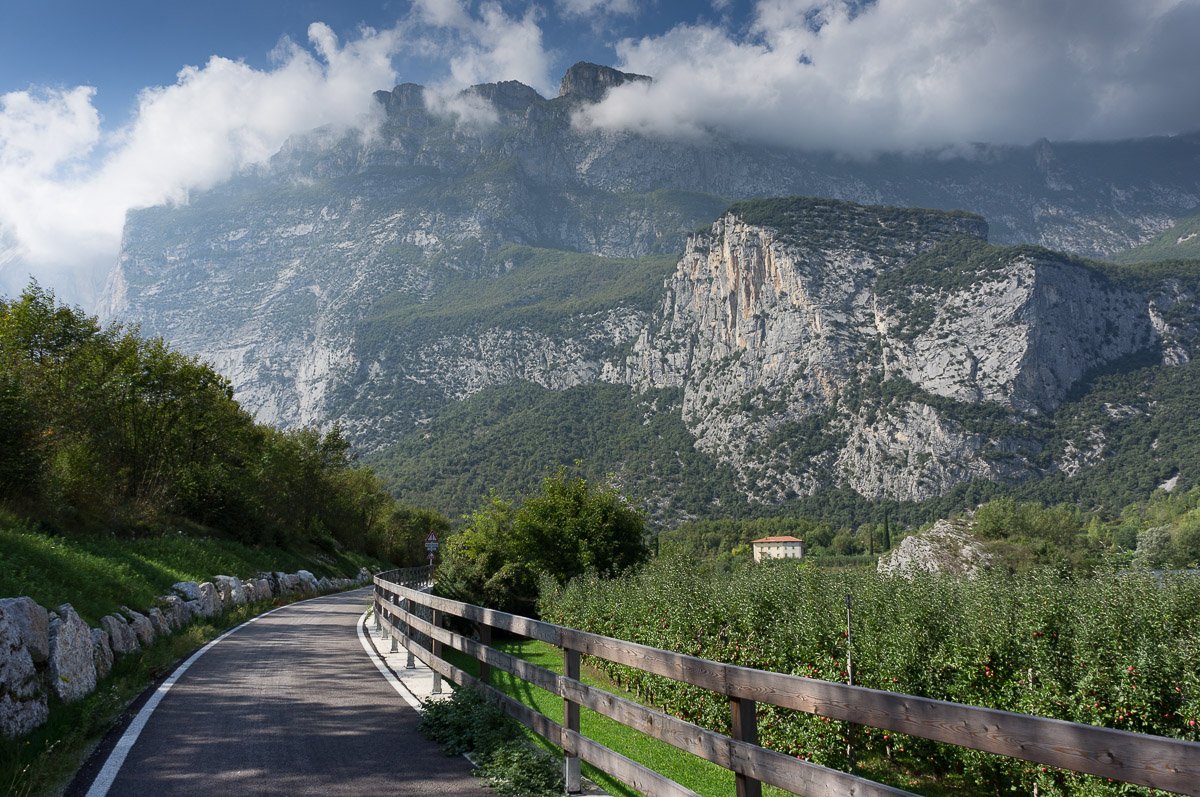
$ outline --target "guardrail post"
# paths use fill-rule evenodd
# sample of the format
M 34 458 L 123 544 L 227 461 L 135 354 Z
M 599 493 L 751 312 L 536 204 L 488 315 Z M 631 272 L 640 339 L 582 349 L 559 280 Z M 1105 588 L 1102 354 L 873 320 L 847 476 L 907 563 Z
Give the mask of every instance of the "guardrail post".
M 577 755 L 564 755 L 564 778 L 565 786 L 567 794 L 577 794 L 581 792 L 580 760 Z M 580 708 L 579 704 L 564 698 L 564 728 L 576 733 L 580 733 Z M 579 680 L 580 676 L 580 653 L 576 650 L 563 647 L 564 663 L 564 673 L 567 678 Z
M 442 694 L 442 682 L 441 675 L 435 670 L 433 673 L 433 678 L 431 694 Z M 433 657 L 440 659 L 442 656 L 442 643 L 436 640 L 431 638 L 431 649 Z M 432 611 L 432 625 L 436 628 L 441 628 L 442 616 L 442 612 L 436 609 Z
M 481 645 L 490 647 L 492 639 L 492 631 L 491 627 L 485 624 L 478 624 L 478 631 L 479 641 Z M 484 684 L 491 684 L 491 666 L 481 659 L 479 666 L 479 680 Z
M 379 594 L 379 587 L 376 586 L 374 597 L 374 610 L 375 630 L 377 631 L 381 630 L 381 606 Z
M 758 741 L 756 703 L 752 700 L 730 697 L 732 719 L 731 736 L 737 740 L 757 745 Z M 735 773 L 736 797 L 762 797 L 762 787 L 761 782 L 741 773 Z

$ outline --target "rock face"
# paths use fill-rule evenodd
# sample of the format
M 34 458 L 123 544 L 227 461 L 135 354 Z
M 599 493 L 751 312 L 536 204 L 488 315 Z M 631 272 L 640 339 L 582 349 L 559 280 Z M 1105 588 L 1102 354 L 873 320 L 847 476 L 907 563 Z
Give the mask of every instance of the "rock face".
M 24 643 L 21 620 L 10 617 L 6 606 L 0 606 L 0 735 L 11 738 L 27 733 L 45 721 L 48 714 L 47 698 L 38 679 L 32 655 Z M 20 608 L 13 613 L 20 617 Z
M 1161 346 L 1146 294 L 1113 283 L 1101 273 L 1054 253 L 986 245 L 986 225 L 978 217 L 929 211 L 895 211 L 816 200 L 735 209 L 689 242 L 658 310 L 623 359 L 606 368 L 603 378 L 628 382 L 639 390 L 673 387 L 683 390 L 683 419 L 696 436 L 696 446 L 735 469 L 750 500 L 779 500 L 844 485 L 867 497 L 920 501 L 972 479 L 1015 480 L 1033 472 L 1037 445 L 1023 438 L 1023 420 L 1054 410 L 1088 371 Z M 978 405 L 1012 419 L 1009 434 L 983 433 L 964 421 Z
M 912 578 L 919 574 L 948 575 L 971 577 L 976 575 L 990 564 L 991 558 L 971 535 L 969 523 L 941 520 L 927 531 L 907 537 L 894 549 L 882 555 L 877 563 L 877 571 L 884 575 Z
M 580 61 L 568 69 L 561 81 L 559 96 L 575 98 L 586 102 L 598 102 L 614 87 L 631 82 L 650 82 L 651 78 L 647 76 L 621 72 L 610 67 Z
M 65 702 L 72 702 L 89 694 L 95 689 L 97 678 L 94 643 L 91 630 L 78 615 L 70 604 L 64 604 L 57 609 L 49 625 L 49 662 L 47 671 L 52 689 Z

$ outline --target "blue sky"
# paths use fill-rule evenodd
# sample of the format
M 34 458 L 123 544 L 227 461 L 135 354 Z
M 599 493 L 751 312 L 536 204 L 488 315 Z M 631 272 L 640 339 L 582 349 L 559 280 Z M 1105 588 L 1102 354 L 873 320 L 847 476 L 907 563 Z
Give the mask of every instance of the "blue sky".
M 580 59 L 654 76 L 654 83 L 628 84 L 576 112 L 575 127 L 671 138 L 712 136 L 869 158 L 883 152 L 937 152 L 954 158 L 973 142 L 1025 145 L 1039 139 L 1087 141 L 1200 131 L 1200 0 L 710 0 L 703 2 L 616 0 L 547 0 L 522 4 L 500 0 L 189 0 L 0 0 L 0 294 L 19 290 L 32 274 L 74 301 L 92 297 L 115 261 L 128 209 L 183 201 L 270 157 L 289 137 L 321 126 L 368 130 L 380 122 L 372 92 L 406 80 L 426 84 L 430 111 L 475 124 L 495 114 L 465 102 L 458 92 L 470 84 L 516 78 L 552 96 L 566 67 Z

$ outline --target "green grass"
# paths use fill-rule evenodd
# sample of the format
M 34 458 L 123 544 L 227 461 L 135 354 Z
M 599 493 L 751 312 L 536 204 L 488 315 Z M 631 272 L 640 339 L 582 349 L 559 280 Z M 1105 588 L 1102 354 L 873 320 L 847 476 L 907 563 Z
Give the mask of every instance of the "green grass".
M 255 548 L 230 540 L 200 538 L 174 534 L 137 538 L 56 536 L 0 521 L 0 596 L 28 596 L 49 609 L 69 602 L 91 626 L 124 604 L 143 611 L 178 581 L 204 581 L 219 573 L 243 577 L 264 571 L 308 569 L 318 576 L 351 576 L 362 564 L 381 568 L 384 564 L 359 554 L 312 551 L 304 553 L 274 548 Z
M 580 715 L 581 734 L 598 742 L 707 797 L 725 797 L 734 793 L 734 778 L 731 772 L 585 708 Z M 494 686 L 559 723 L 563 720 L 563 702 L 561 698 L 510 675 L 493 669 L 492 682 Z M 562 655 L 558 648 L 538 640 L 498 642 L 496 647 L 522 659 L 558 673 L 563 673 Z M 595 768 L 583 765 L 584 775 L 615 795 L 637 795 L 635 791 Z M 584 667 L 581 676 L 582 682 L 630 699 L 634 698 L 616 686 L 604 675 Z M 447 651 L 448 658 L 461 668 L 474 675 L 478 674 L 478 661 L 453 651 Z M 557 748 L 533 734 L 534 741 L 551 752 L 561 752 Z M 766 787 L 765 794 L 784 795 L 784 791 Z
M 217 618 L 199 621 L 171 636 L 159 639 L 153 646 L 119 660 L 110 674 L 91 695 L 71 704 L 64 704 L 51 696 L 49 721 L 26 737 L 13 740 L 0 738 L 0 794 L 16 797 L 32 797 L 60 793 L 90 753 L 119 719 L 129 704 L 150 685 L 174 669 L 178 662 L 226 630 L 276 605 L 288 604 L 288 598 L 243 605 Z

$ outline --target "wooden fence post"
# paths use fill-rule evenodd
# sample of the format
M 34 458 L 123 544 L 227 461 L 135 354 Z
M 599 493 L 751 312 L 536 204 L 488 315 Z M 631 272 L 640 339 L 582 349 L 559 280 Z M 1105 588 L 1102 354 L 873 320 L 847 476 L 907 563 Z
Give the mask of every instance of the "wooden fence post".
M 580 761 L 577 755 L 564 755 L 564 780 L 567 794 L 579 794 L 582 789 L 581 784 Z M 564 698 L 564 728 L 579 734 L 580 728 L 580 708 L 579 704 Z M 564 663 L 564 673 L 567 678 L 579 680 L 580 676 L 580 655 L 579 651 L 563 647 Z
M 415 659 L 412 649 L 406 646 L 407 653 L 405 669 L 415 669 Z M 414 633 L 411 624 L 405 623 L 405 634 L 410 643 L 414 641 Z M 408 614 L 414 614 L 416 606 L 412 599 L 406 598 L 405 604 Z
M 491 627 L 485 624 L 478 624 L 478 634 L 480 644 L 490 647 L 492 639 L 492 631 Z M 479 662 L 479 679 L 481 683 L 491 685 L 491 666 L 481 659 Z
M 757 745 L 758 741 L 756 704 L 753 700 L 730 697 L 731 713 L 731 735 L 733 739 Z M 762 787 L 761 782 L 741 773 L 735 773 L 736 797 L 762 797 Z
M 398 634 L 399 628 L 397 623 L 389 618 L 389 623 L 392 627 L 389 632 L 391 641 L 389 653 L 398 653 L 399 649 Z M 387 595 L 389 603 L 395 606 L 399 606 L 399 595 L 388 590 Z
M 433 673 L 433 678 L 431 694 L 442 694 L 442 679 L 440 674 L 435 670 Z M 434 639 L 431 639 L 431 650 L 434 657 L 440 659 L 442 656 L 442 643 Z M 432 611 L 432 623 L 435 628 L 440 628 L 442 623 L 442 612 L 436 609 Z

